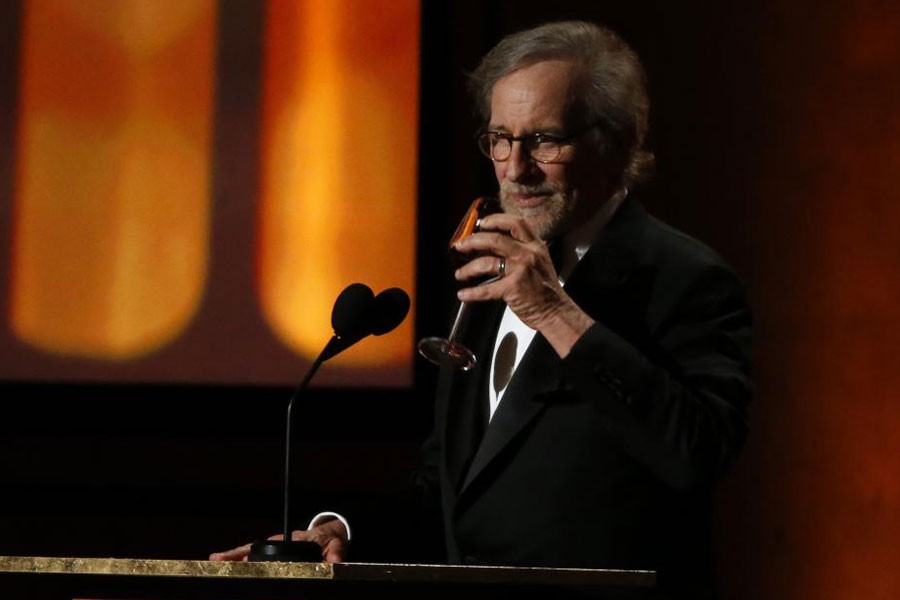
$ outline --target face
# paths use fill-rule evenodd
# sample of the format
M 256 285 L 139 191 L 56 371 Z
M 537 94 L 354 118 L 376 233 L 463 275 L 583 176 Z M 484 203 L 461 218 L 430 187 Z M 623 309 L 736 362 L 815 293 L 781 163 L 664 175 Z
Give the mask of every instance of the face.
M 599 152 L 587 134 L 573 140 L 572 144 L 564 146 L 558 162 L 547 164 L 536 162 L 522 148 L 522 143 L 514 142 L 509 160 L 493 163 L 500 190 L 500 200 L 504 212 L 524 217 L 537 235 L 546 240 L 565 234 L 584 221 L 602 204 L 608 194 L 602 173 Z M 544 61 L 515 71 L 498 80 L 492 90 L 490 129 L 509 133 L 515 136 L 543 133 L 565 136 L 585 126 L 573 113 L 570 100 L 577 71 L 572 63 L 565 61 Z

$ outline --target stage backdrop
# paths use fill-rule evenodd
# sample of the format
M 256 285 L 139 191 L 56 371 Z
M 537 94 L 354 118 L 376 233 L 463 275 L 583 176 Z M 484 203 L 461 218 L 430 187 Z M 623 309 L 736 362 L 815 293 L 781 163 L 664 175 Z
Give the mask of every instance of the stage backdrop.
M 13 114 L 0 144 L 5 146 L 0 214 L 3 321 L 0 331 L 0 380 L 184 382 L 277 384 L 295 382 L 331 335 L 330 312 L 335 297 L 349 283 L 361 280 L 378 291 L 395 286 L 414 292 L 419 40 L 419 0 L 368 2 L 271 1 L 264 3 L 218 3 L 211 0 L 93 0 L 89 1 L 29 0 L 21 3 L 13 43 L 3 44 L 3 61 L 14 73 L 0 93 Z M 318 383 L 403 386 L 411 384 L 412 317 L 396 333 L 361 343 L 323 372 Z

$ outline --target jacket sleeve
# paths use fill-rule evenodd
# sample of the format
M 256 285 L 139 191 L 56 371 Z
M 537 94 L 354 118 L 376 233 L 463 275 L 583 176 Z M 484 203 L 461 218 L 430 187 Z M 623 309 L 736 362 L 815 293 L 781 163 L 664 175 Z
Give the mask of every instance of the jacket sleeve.
M 654 473 L 658 479 L 679 490 L 711 485 L 742 446 L 747 432 L 747 406 L 753 393 L 749 375 L 751 316 L 741 284 L 727 267 L 713 264 L 705 266 L 679 286 L 681 290 L 665 312 L 647 323 L 653 352 L 642 352 L 633 341 L 623 338 L 603 323 L 603 315 L 596 315 L 598 321 L 583 335 L 560 365 L 564 388 L 599 403 L 608 420 L 608 431 L 622 446 L 623 450 Z

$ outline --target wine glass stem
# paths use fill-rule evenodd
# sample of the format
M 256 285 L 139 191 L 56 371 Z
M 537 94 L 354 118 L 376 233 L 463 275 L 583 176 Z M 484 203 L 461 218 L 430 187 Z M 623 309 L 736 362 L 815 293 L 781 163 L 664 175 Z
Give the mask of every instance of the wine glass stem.
M 463 317 L 466 306 L 467 306 L 465 302 L 460 302 L 456 315 L 454 319 L 448 339 L 451 342 L 455 342 L 456 334 Z

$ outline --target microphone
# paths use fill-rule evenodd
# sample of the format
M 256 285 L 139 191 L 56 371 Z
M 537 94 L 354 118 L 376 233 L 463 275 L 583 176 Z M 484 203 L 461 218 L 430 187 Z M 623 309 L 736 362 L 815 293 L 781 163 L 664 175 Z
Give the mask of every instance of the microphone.
M 323 362 L 335 356 L 370 334 L 383 335 L 393 330 L 405 319 L 410 307 L 410 299 L 406 292 L 398 288 L 388 288 L 376 296 L 369 287 L 361 283 L 353 283 L 345 288 L 337 298 L 333 307 L 331 321 L 334 334 L 315 360 L 299 386 L 294 390 L 287 407 L 285 445 L 284 476 L 283 541 L 269 540 L 255 543 L 251 546 L 249 560 L 258 561 L 321 562 L 321 549 L 317 543 L 309 541 L 291 541 L 290 536 L 290 476 L 292 413 L 294 401 L 307 386 Z
M 336 302 L 332 314 L 332 325 L 335 333 L 322 352 L 323 361 L 329 359 L 371 334 L 380 336 L 393 330 L 405 319 L 410 307 L 410 299 L 406 292 L 398 288 L 390 288 L 374 296 L 371 290 L 363 284 L 356 283 L 349 286 L 341 293 Z
M 335 336 L 342 337 L 360 334 L 358 340 L 365 335 L 366 319 L 375 299 L 373 292 L 369 287 L 361 283 L 353 283 L 344 289 L 336 300 L 332 312 L 331 321 Z
M 373 315 L 371 329 L 373 334 L 377 336 L 383 335 L 393 330 L 405 319 L 410 307 L 410 299 L 407 293 L 399 288 L 390 288 L 381 292 L 374 298 Z

